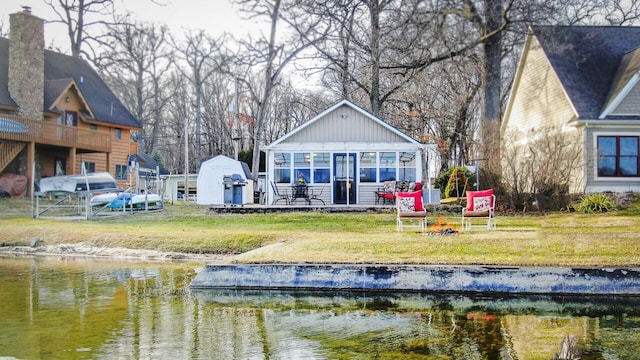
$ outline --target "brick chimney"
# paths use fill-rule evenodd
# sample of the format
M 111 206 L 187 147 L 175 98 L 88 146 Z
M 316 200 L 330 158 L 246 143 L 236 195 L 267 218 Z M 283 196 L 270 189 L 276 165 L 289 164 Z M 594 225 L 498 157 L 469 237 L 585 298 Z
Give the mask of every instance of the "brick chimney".
M 44 95 L 44 20 L 32 15 L 30 7 L 24 7 L 23 11 L 10 15 L 9 54 L 8 85 L 10 95 L 18 105 L 16 115 L 33 119 L 43 119 Z

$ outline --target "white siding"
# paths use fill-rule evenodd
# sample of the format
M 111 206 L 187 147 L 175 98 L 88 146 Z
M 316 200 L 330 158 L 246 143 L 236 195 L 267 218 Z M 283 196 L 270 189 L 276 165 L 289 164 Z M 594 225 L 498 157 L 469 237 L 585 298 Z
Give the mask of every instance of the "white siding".
M 631 90 L 627 95 L 620 103 L 611 113 L 611 115 L 634 115 L 636 116 L 640 115 L 640 83 L 637 83 Z
M 504 134 L 518 132 L 520 139 L 534 136 L 537 131 L 546 128 L 560 128 L 575 119 L 575 113 L 557 77 L 537 41 L 534 38 L 526 54 L 527 57 L 523 65 L 522 74 L 520 79 L 511 95 L 512 106 L 509 115 L 505 120 Z
M 320 121 L 316 121 L 283 141 L 292 143 L 329 142 L 405 142 L 407 141 L 385 127 L 373 121 L 361 112 L 356 111 L 348 106 L 344 105 L 327 114 Z

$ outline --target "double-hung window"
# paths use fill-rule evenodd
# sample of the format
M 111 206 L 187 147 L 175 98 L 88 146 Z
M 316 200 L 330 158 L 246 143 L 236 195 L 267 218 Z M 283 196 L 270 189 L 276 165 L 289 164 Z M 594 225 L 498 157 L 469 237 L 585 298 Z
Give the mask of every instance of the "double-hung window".
M 599 177 L 639 177 L 639 136 L 597 136 L 597 173 Z
M 127 165 L 117 164 L 116 165 L 116 180 L 127 180 Z
M 90 173 L 94 173 L 95 171 L 95 162 L 82 162 L 82 167 L 84 172 L 85 170 L 87 174 Z

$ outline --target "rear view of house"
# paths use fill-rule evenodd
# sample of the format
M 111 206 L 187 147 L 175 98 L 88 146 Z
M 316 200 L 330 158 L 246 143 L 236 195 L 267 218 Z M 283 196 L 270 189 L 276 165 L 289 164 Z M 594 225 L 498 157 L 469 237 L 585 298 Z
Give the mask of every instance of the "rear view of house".
M 84 60 L 44 49 L 44 20 L 32 15 L 29 9 L 10 15 L 10 39 L 0 38 L 0 121 L 8 126 L 0 126 L 0 173 L 27 175 L 30 180 L 49 176 L 79 174 L 83 167 L 89 172 L 109 172 L 115 177 L 120 187 L 126 187 L 129 154 L 137 154 L 137 144 L 131 140 L 131 132 L 142 129 L 139 122 L 125 107 L 90 65 Z
M 615 192 L 640 191 L 640 27 L 572 26 L 541 26 L 532 28 L 525 44 L 503 120 L 502 127 L 504 170 L 508 181 L 518 185 L 519 189 L 532 189 L 536 192 L 566 191 L 574 193 L 611 191 Z
M 273 185 L 268 187 L 268 204 L 277 201 L 278 194 L 292 192 L 295 184 L 304 183 L 324 204 L 371 205 L 377 202 L 376 191 L 387 181 L 404 180 L 409 182 L 429 184 L 428 173 L 426 180 L 424 175 L 429 164 L 429 154 L 435 153 L 434 146 L 423 144 L 398 130 L 382 120 L 347 100 L 343 100 L 330 107 L 291 132 L 265 147 L 267 158 L 267 182 Z

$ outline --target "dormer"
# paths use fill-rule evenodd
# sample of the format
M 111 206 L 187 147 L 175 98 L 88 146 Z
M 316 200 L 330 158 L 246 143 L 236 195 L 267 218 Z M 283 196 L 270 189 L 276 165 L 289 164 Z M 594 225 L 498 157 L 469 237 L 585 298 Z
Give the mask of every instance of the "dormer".
M 598 119 L 603 119 L 613 116 L 621 117 L 628 116 L 640 116 L 640 47 L 624 55 L 621 61 L 611 87 L 604 109 Z

